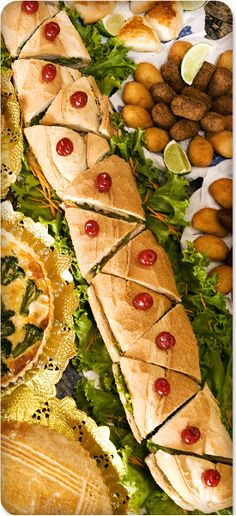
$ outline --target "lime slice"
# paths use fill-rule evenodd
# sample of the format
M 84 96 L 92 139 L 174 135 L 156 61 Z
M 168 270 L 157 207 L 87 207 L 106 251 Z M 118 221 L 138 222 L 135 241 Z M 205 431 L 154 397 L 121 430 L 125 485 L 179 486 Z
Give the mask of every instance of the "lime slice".
M 116 13 L 114 13 L 103 18 L 103 22 L 105 29 L 109 35 L 114 36 L 116 36 L 119 32 L 121 28 L 125 21 L 124 17 L 120 14 Z
M 167 169 L 173 173 L 178 174 L 186 174 L 191 172 L 191 165 L 185 152 L 183 148 L 174 140 L 171 140 L 167 145 L 164 150 L 164 161 Z
M 202 65 L 210 50 L 211 45 L 204 43 L 199 43 L 190 48 L 185 55 L 182 61 L 181 68 L 181 75 L 184 81 L 189 85 L 191 85 L 195 76 L 196 76 Z
M 184 10 L 186 10 L 191 11 L 201 7 L 205 4 L 206 0 L 201 1 L 197 1 L 193 0 L 184 1 L 180 0 L 182 1 L 180 2 Z

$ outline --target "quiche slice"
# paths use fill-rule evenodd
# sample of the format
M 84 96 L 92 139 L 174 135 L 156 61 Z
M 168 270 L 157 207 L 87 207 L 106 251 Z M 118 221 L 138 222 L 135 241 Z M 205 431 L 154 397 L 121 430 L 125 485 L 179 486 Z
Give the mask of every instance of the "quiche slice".
M 2 341 L 1 372 L 2 385 L 5 386 L 16 379 L 32 366 L 42 349 L 48 333 L 53 316 L 53 307 L 50 283 L 43 265 L 32 249 L 18 239 L 11 233 L 3 229 L 2 236 L 1 279 L 1 303 L 2 307 L 1 314 Z

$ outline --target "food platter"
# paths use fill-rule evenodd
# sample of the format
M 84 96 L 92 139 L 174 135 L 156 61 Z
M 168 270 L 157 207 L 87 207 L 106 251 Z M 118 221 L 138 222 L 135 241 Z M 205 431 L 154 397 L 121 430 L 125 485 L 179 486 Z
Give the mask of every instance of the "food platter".
M 232 514 L 232 110 L 232 40 L 230 31 L 213 39 L 210 12 L 212 2 L 91 2 L 26 2 L 8 3 L 2 13 L 2 250 L 1 257 L 2 297 L 2 458 L 3 468 L 2 501 L 5 509 L 16 514 Z M 32 497 L 23 496 L 30 484 Z M 222 17 L 231 17 L 222 9 Z M 14 490 L 14 478 L 20 487 Z

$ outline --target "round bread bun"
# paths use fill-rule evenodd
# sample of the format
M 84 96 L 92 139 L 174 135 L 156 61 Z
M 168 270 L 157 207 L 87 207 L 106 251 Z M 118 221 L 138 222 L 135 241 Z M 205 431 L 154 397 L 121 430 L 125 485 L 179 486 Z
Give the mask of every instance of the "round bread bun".
M 105 482 L 95 460 L 89 457 L 89 453 L 84 449 L 82 445 L 72 440 L 63 434 L 44 426 L 22 422 L 2 422 L 2 504 L 9 513 L 16 514 L 67 514 L 113 514 L 111 502 Z

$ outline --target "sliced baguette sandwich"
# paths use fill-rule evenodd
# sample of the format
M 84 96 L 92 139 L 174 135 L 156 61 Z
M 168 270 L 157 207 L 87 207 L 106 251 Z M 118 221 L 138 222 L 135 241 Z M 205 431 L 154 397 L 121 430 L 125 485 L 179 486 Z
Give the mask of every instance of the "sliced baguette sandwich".
M 198 510 L 205 514 L 211 513 L 215 514 L 219 511 L 232 506 L 232 466 L 219 463 L 214 463 L 204 459 L 187 455 L 171 455 L 159 449 L 155 454 L 149 455 L 145 460 L 157 484 L 182 508 L 189 511 Z M 216 485 L 212 485 L 211 478 L 219 480 Z M 211 485 L 208 484 L 211 480 Z
M 127 416 L 130 425 L 135 437 L 139 442 L 152 432 L 176 410 L 197 392 L 199 388 L 194 381 L 182 374 L 136 360 L 121 357 L 119 364 L 113 364 L 113 372 L 115 377 L 117 388 Z M 159 394 L 156 389 L 156 382 L 161 379 L 168 382 L 170 390 L 168 394 L 164 395 Z
M 16 57 L 25 43 L 42 23 L 56 14 L 58 10 L 56 6 L 42 1 L 36 3 L 38 4 L 32 12 L 27 12 L 23 5 L 23 2 L 15 1 L 7 4 L 2 11 L 1 28 L 2 33 L 6 46 L 12 57 Z
M 73 25 L 65 11 L 62 10 L 52 18 L 45 21 L 34 33 L 24 46 L 19 55 L 19 59 L 26 58 L 33 58 L 51 60 L 62 60 L 64 64 L 72 64 L 76 66 L 89 63 L 91 59 L 89 54 L 78 32 Z M 53 30 L 57 24 L 57 34 L 55 33 L 49 38 L 47 35 L 49 24 L 54 24 Z

